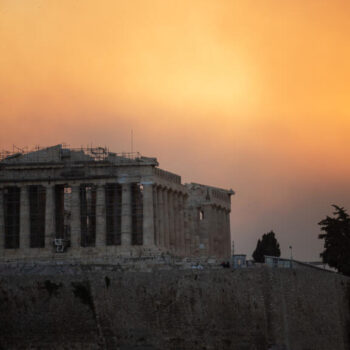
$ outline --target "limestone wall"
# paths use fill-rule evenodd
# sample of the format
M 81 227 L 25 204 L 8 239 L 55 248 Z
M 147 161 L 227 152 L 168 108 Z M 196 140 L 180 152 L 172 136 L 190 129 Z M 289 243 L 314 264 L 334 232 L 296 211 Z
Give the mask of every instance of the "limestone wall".
M 160 349 L 216 349 L 255 350 L 275 349 L 298 350 L 350 350 L 349 328 L 350 312 L 350 280 L 335 274 L 317 271 L 277 269 L 213 270 L 174 270 L 147 272 L 120 272 L 115 268 L 91 267 L 84 271 L 64 268 L 42 269 L 28 267 L 20 272 L 3 270 L 0 279 L 0 348 L 9 349 L 29 348 L 58 349 Z
M 193 183 L 185 184 L 189 194 L 187 199 L 185 212 L 187 224 L 187 231 L 190 238 L 190 256 L 214 256 L 223 260 L 228 260 L 231 254 L 230 214 L 231 208 L 230 196 L 235 193 L 231 190 L 225 190 L 216 188 L 209 186 Z

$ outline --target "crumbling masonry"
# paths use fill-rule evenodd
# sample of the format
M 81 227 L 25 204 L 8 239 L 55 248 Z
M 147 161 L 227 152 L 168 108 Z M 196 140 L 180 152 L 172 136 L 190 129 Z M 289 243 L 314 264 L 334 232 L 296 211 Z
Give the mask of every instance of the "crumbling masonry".
M 145 256 L 166 253 L 181 257 L 190 256 L 225 258 L 230 257 L 230 222 L 229 215 L 231 208 L 230 198 L 234 191 L 192 183 L 182 185 L 180 176 L 160 169 L 156 159 L 141 156 L 137 154 L 118 154 L 110 152 L 105 148 L 71 149 L 59 145 L 29 152 L 3 153 L 0 161 L 0 260 L 47 258 L 53 259 L 95 257 L 134 256 Z

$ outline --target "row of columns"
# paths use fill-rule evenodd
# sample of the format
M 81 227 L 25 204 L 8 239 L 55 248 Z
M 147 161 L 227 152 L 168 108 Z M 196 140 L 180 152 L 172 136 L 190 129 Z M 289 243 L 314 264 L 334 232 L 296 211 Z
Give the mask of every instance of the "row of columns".
M 155 243 L 159 246 L 167 248 L 174 253 L 185 254 L 185 235 L 184 212 L 185 196 L 182 192 L 174 191 L 166 187 L 158 186 L 154 186 L 153 190 L 154 206 Z
M 193 236 L 190 241 L 196 246 L 191 246 L 189 251 L 186 245 L 185 228 L 185 208 L 186 194 L 179 191 L 174 191 L 166 187 L 143 181 L 143 245 L 148 247 L 157 246 L 164 247 L 172 252 L 181 255 L 191 254 L 192 249 L 199 248 Z M 209 222 L 205 223 L 209 232 L 208 242 L 209 244 L 208 251 L 210 255 L 230 255 L 230 218 L 228 209 L 215 206 L 207 206 L 204 213 L 205 222 L 209 217 Z M 122 183 L 121 214 L 121 246 L 128 246 L 132 245 L 132 183 Z M 96 186 L 96 247 L 106 246 L 106 201 L 105 184 L 99 182 Z M 56 232 L 55 213 L 55 184 L 46 184 L 45 220 L 45 249 L 51 249 Z M 20 248 L 30 248 L 30 219 L 29 188 L 25 186 L 20 186 L 20 223 L 19 234 Z M 71 218 L 70 222 L 71 230 L 71 248 L 77 248 L 81 246 L 80 189 L 80 184 L 71 184 Z M 4 199 L 3 192 L 0 188 L 0 250 L 4 250 L 4 235 L 5 231 L 4 218 Z M 189 220 L 194 225 L 196 221 L 194 217 Z M 190 231 L 196 233 L 197 229 L 189 227 Z M 216 246 L 214 241 L 218 241 L 218 250 Z
M 155 244 L 154 226 L 153 187 L 153 183 L 149 182 L 143 184 L 143 245 L 151 247 Z M 122 183 L 122 190 L 121 227 L 121 245 L 128 246 L 132 244 L 132 192 L 131 183 Z M 20 207 L 19 248 L 30 248 L 30 217 L 29 186 L 20 186 Z M 71 218 L 70 222 L 71 232 L 71 238 L 70 247 L 76 248 L 81 246 L 81 228 L 80 205 L 80 184 L 71 184 Z M 55 187 L 53 184 L 44 186 L 46 190 L 45 217 L 45 248 L 51 249 L 53 240 L 56 235 L 55 210 Z M 104 184 L 96 184 L 96 247 L 106 246 L 106 217 L 105 188 Z M 5 249 L 5 229 L 4 206 L 4 199 L 3 190 L 0 188 L 0 249 Z

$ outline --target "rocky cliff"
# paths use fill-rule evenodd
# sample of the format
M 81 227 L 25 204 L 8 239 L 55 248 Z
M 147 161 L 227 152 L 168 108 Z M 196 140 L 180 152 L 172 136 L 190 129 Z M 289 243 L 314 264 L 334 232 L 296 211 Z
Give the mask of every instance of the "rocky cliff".
M 57 269 L 26 269 L 14 272 L 3 270 L 0 276 L 0 349 L 119 349 L 123 350 L 204 349 L 266 350 L 271 349 L 300 350 L 350 350 L 350 279 L 331 273 L 314 270 L 296 270 L 263 268 L 238 270 L 160 270 L 152 272 L 116 271 L 112 268 L 92 267 L 81 271 L 73 268 Z

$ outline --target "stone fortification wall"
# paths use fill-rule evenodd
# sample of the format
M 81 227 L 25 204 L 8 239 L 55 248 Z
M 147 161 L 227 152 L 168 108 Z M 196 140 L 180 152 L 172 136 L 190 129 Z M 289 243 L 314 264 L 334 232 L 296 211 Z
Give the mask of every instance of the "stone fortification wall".
M 160 270 L 151 272 L 120 272 L 117 267 L 104 268 L 91 266 L 79 269 L 63 267 L 38 269 L 27 267 L 23 270 L 3 270 L 0 279 L 0 348 L 7 349 L 31 348 L 54 349 L 149 349 L 210 349 L 261 350 L 274 349 L 297 350 L 344 350 L 350 348 L 349 319 L 350 279 L 334 274 L 316 271 L 277 269 L 213 270 Z

